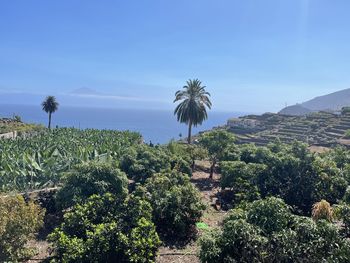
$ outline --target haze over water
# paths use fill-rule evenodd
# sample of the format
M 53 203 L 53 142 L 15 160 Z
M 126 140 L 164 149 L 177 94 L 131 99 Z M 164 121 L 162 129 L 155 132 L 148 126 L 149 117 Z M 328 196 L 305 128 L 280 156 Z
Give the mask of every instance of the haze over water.
M 165 143 L 172 139 L 179 139 L 180 132 L 184 138 L 187 136 L 187 126 L 183 124 L 178 123 L 172 111 L 168 110 L 115 109 L 74 107 L 62 106 L 57 112 L 53 114 L 52 121 L 53 128 L 57 125 L 60 127 L 72 127 L 84 129 L 87 128 L 106 129 L 127 130 L 136 131 L 142 134 L 145 142 L 151 141 L 154 143 Z M 13 117 L 13 115 L 18 115 L 22 117 L 22 121 L 32 123 L 40 123 L 46 126 L 48 117 L 46 113 L 42 111 L 40 106 L 24 105 L 2 105 L 0 107 L 0 117 Z M 244 113 L 232 112 L 218 112 L 210 111 L 208 120 L 201 125 L 193 129 L 193 135 L 200 131 L 211 129 L 213 127 L 226 124 L 228 118 L 244 115 Z

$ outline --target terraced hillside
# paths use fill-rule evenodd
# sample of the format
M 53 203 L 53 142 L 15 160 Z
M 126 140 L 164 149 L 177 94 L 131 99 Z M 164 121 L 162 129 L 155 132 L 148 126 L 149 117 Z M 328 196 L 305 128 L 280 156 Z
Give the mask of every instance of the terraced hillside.
M 326 112 L 320 112 L 314 113 L 304 116 L 291 116 L 271 113 L 267 113 L 262 115 L 249 115 L 235 119 L 229 120 L 227 125 L 229 130 L 236 134 L 238 144 L 239 143 L 254 143 L 258 145 L 265 145 L 270 142 L 279 139 L 283 142 L 289 143 L 295 140 L 302 141 L 308 143 L 309 145 L 329 147 L 341 144 L 346 145 L 350 145 L 350 140 L 344 138 L 346 131 L 350 129 L 350 112 L 344 111 L 338 114 Z

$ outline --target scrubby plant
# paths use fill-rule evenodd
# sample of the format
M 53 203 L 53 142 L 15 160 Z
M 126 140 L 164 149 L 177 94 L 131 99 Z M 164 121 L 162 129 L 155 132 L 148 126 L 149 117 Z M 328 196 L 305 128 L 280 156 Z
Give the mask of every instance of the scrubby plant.
M 127 174 L 130 179 L 143 183 L 150 177 L 155 173 L 159 173 L 163 170 L 167 170 L 171 169 L 171 155 L 161 147 L 150 147 L 143 145 L 135 149 L 131 149 L 131 151 L 122 157 L 120 161 L 120 166 L 123 171 Z
M 32 202 L 26 203 L 22 196 L 9 196 L 5 197 L 0 197 L 0 262 L 21 262 L 33 254 L 33 249 L 26 247 L 27 242 L 35 236 L 35 234 L 43 224 L 44 211 L 37 205 Z
M 146 196 L 149 200 L 153 208 L 153 218 L 159 232 L 166 238 L 170 237 L 187 238 L 191 236 L 195 228 L 195 224 L 200 220 L 203 211 L 205 207 L 201 201 L 198 190 L 191 184 L 188 176 L 176 171 L 171 172 L 155 174 L 146 181 L 145 188 L 147 192 Z
M 319 220 L 316 222 L 309 218 L 292 214 L 289 207 L 280 199 L 271 197 L 264 200 L 259 200 L 245 206 L 245 209 L 235 209 L 229 213 L 228 217 L 224 221 L 222 229 L 206 235 L 200 240 L 200 256 L 201 262 L 211 263 L 240 262 L 260 262 L 264 263 L 273 262 L 310 262 L 314 263 L 323 262 L 349 262 L 350 258 L 350 254 L 349 241 L 341 236 L 338 226 L 325 220 Z
M 350 204 L 350 187 L 348 187 L 343 197 L 342 201 L 346 203 L 346 204 Z
M 266 165 L 252 163 L 246 164 L 245 162 L 237 161 L 227 161 L 221 163 L 221 187 L 224 189 L 228 187 L 233 194 L 233 203 L 239 203 L 242 201 L 253 201 L 260 198 L 259 190 L 257 184 L 257 179 L 259 178 L 259 174 L 264 172 L 266 168 Z
M 233 221 L 226 221 L 221 232 L 215 231 L 201 238 L 199 243 L 201 248 L 199 255 L 201 262 L 212 263 L 237 262 L 247 263 L 254 262 L 263 262 L 265 255 L 265 248 L 268 240 L 260 234 L 261 230 L 257 227 L 249 223 L 242 219 L 240 219 Z
M 288 145 L 277 142 L 268 145 L 268 147 L 258 147 L 254 145 L 231 146 L 226 149 L 234 149 L 234 154 L 226 154 L 226 158 L 231 155 L 233 162 L 228 163 L 221 161 L 220 168 L 222 174 L 221 181 L 222 187 L 229 187 L 236 197 L 249 200 L 252 201 L 251 195 L 264 197 L 273 196 L 277 196 L 283 199 L 288 205 L 292 206 L 296 213 L 305 215 L 309 215 L 313 204 L 322 199 L 327 199 L 332 205 L 343 199 L 348 185 L 347 167 L 338 163 L 348 159 L 347 154 L 341 149 L 328 154 L 317 155 L 310 152 L 305 144 L 297 142 Z M 241 162 L 237 161 L 238 158 Z
M 343 234 L 344 232 L 345 236 L 350 237 L 350 207 L 348 204 L 342 203 L 343 204 L 336 205 L 334 209 L 334 217 L 342 223 L 343 230 Z
M 256 225 L 267 235 L 280 231 L 286 228 L 291 219 L 291 213 L 290 208 L 282 199 L 273 197 L 268 198 L 263 200 L 259 200 L 255 201 L 248 205 L 247 210 L 247 221 L 252 224 Z
M 345 133 L 344 137 L 348 139 L 350 138 L 350 130 L 346 130 Z
M 93 195 L 82 205 L 78 204 L 64 216 L 64 221 L 60 227 L 55 229 L 56 230 L 48 237 L 53 243 L 55 255 L 55 261 L 60 262 L 133 262 L 154 262 L 157 250 L 160 243 L 155 227 L 151 220 L 151 207 L 149 203 L 135 196 L 131 196 L 124 198 L 107 193 L 103 195 Z
M 323 219 L 321 220 L 326 220 L 330 222 L 333 220 L 333 210 L 330 204 L 330 203 L 325 200 L 321 200 L 313 205 L 312 210 L 312 218 L 316 221 Z
M 124 197 L 125 197 L 127 193 L 128 181 L 125 173 L 114 167 L 110 164 L 106 163 L 91 162 L 79 165 L 65 176 L 63 186 L 57 194 L 57 203 L 60 208 L 64 209 L 72 206 L 75 204 L 84 202 L 89 197 L 95 194 L 104 194 L 108 192 Z

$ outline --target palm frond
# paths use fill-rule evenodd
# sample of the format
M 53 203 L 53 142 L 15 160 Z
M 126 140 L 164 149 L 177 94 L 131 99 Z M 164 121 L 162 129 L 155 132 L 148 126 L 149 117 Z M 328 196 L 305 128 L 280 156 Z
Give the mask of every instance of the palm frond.
M 190 122 L 195 126 L 202 124 L 202 122 L 208 118 L 207 112 L 207 108 L 211 109 L 212 104 L 210 100 L 210 93 L 205 90 L 207 86 L 202 86 L 201 80 L 197 79 L 190 80 L 187 81 L 185 86 L 183 86 L 183 89 L 176 92 L 174 102 L 181 101 L 174 110 L 174 114 L 177 115 L 177 120 L 183 123 L 187 124 Z

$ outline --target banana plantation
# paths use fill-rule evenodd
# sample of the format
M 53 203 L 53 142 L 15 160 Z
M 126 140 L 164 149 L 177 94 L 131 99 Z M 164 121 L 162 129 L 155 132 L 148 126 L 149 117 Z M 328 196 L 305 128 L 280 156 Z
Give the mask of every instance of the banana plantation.
M 57 185 L 60 181 L 60 177 L 74 165 L 92 160 L 118 159 L 130 146 L 141 143 L 141 136 L 137 133 L 125 131 L 94 130 L 90 129 L 81 131 L 76 129 L 68 128 L 63 128 L 50 131 L 44 131 L 37 135 L 29 138 L 18 138 L 14 140 L 0 139 L 0 192 L 17 191 L 24 191 Z

